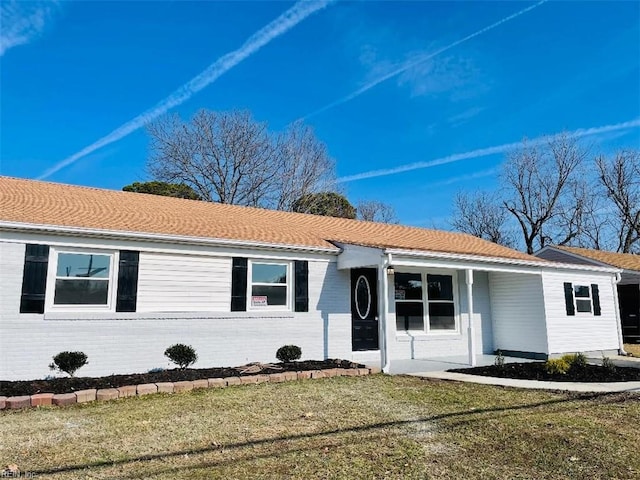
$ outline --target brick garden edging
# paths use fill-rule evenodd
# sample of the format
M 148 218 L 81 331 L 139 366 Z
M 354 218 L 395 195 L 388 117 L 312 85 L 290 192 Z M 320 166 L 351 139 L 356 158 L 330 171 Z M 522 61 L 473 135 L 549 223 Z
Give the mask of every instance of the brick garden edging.
M 103 389 L 91 389 L 62 394 L 40 393 L 29 396 L 0 397 L 0 410 L 7 409 L 19 409 L 43 406 L 64 406 L 95 401 L 104 401 L 135 396 L 141 396 L 158 393 L 178 393 L 197 389 L 212 388 L 223 388 L 228 386 L 267 383 L 278 383 L 290 381 L 325 378 L 340 376 L 362 376 L 380 373 L 380 369 L 375 367 L 346 369 L 342 368 L 266 374 L 261 374 L 220 378 L 213 378 L 187 381 L 150 383 Z

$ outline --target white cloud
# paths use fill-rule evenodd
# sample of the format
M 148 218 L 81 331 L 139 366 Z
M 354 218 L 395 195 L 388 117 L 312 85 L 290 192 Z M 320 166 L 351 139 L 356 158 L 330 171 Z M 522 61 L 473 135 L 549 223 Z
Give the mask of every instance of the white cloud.
M 26 44 L 38 38 L 43 32 L 46 24 L 52 17 L 58 5 L 56 1 L 34 1 L 22 2 L 15 0 L 2 1 L 0 5 L 0 57 L 8 50 L 17 46 Z
M 270 23 L 250 36 L 241 47 L 220 57 L 202 72 L 190 80 L 151 108 L 125 123 L 104 137 L 51 167 L 41 174 L 37 179 L 44 179 L 93 152 L 125 137 L 169 111 L 170 109 L 183 103 L 237 65 L 276 38 L 282 35 L 312 14 L 326 7 L 333 0 L 321 0 L 313 1 L 301 0 Z
M 383 74 L 367 83 L 353 92 L 330 103 L 302 117 L 301 121 L 324 112 L 332 108 L 343 104 L 359 96 L 380 84 L 390 79 L 398 76 L 427 62 L 433 58 L 457 46 L 492 30 L 503 24 L 520 16 L 547 2 L 549 0 L 541 0 L 535 4 L 525 8 L 494 23 L 430 53 L 419 54 L 402 63 L 399 67 L 390 69 Z

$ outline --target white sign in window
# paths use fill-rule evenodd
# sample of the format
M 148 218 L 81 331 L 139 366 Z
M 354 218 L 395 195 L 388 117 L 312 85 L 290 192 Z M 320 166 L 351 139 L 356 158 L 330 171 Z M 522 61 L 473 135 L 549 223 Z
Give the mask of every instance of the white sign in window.
M 288 301 L 289 291 L 289 264 L 285 263 L 267 263 L 251 262 L 251 307 L 287 307 L 289 303 Z

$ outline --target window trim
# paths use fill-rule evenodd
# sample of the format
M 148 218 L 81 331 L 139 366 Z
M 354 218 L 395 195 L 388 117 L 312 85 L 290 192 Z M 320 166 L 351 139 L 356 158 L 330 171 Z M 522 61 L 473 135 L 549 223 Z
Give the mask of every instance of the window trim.
M 115 250 L 110 250 L 87 248 L 65 247 L 57 247 L 51 246 L 49 254 L 49 267 L 47 277 L 45 300 L 45 312 L 62 312 L 66 311 L 73 312 L 115 312 L 119 261 L 119 251 Z M 54 304 L 57 275 L 59 254 L 67 254 L 100 255 L 109 256 L 109 274 L 107 278 L 99 281 L 108 281 L 107 302 L 105 305 L 90 304 L 85 305 L 79 304 Z
M 247 290 L 246 311 L 256 312 L 265 311 L 281 311 L 292 312 L 294 288 L 294 281 L 292 276 L 293 272 L 293 261 L 287 260 L 253 259 L 249 258 L 247 268 Z M 260 307 L 252 305 L 252 290 L 254 285 L 259 286 L 286 286 L 286 305 L 277 305 Z M 281 283 L 276 284 L 272 283 L 260 282 L 253 283 L 253 264 L 262 264 L 281 265 L 286 267 L 287 282 L 283 284 Z
M 397 325 L 397 316 L 395 321 L 396 333 L 403 335 L 421 333 L 433 337 L 460 335 L 460 308 L 458 290 L 458 270 L 438 269 L 418 270 L 409 268 L 396 273 L 412 273 L 421 275 L 422 289 L 422 297 L 421 301 L 423 305 L 423 328 L 415 330 L 398 330 Z M 430 326 L 429 317 L 429 303 L 452 303 L 454 308 L 454 316 L 455 328 L 450 330 L 432 330 Z M 452 277 L 452 286 L 453 300 L 429 300 L 427 278 L 428 274 L 435 275 L 444 275 Z M 418 300 L 395 300 L 395 278 L 394 276 L 393 288 L 394 310 L 394 315 L 396 315 L 395 302 L 418 302 Z
M 575 314 L 577 317 L 578 315 L 585 316 L 594 316 L 593 294 L 591 284 L 587 285 L 580 284 L 576 283 L 572 283 L 573 293 L 573 299 Z M 580 300 L 584 301 L 587 300 L 589 301 L 590 309 L 588 312 L 580 311 L 578 309 L 578 301 Z M 589 296 L 587 297 L 578 297 L 576 294 L 576 287 L 583 287 L 587 289 Z

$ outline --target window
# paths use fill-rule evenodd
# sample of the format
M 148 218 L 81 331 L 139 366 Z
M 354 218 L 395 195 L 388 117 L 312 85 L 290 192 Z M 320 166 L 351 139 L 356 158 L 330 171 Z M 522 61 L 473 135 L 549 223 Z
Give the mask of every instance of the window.
M 108 306 L 109 302 L 113 255 L 103 254 L 58 252 L 55 276 L 55 287 L 53 301 L 53 305 L 79 305 Z
M 444 333 L 457 331 L 457 324 L 455 312 L 454 289 L 453 275 L 439 274 L 395 273 L 395 284 L 396 326 L 397 331 L 425 331 L 425 322 L 427 332 L 434 333 Z
M 456 322 L 454 313 L 453 282 L 453 277 L 449 275 L 437 275 L 427 274 L 428 295 L 429 329 L 437 331 L 456 331 Z
M 250 262 L 250 290 L 249 307 L 255 309 L 273 307 L 278 307 L 288 309 L 290 304 L 289 298 L 290 294 L 290 267 L 289 263 L 255 262 Z
M 424 309 L 423 296 L 422 275 L 414 273 L 396 273 L 395 277 L 396 323 L 396 327 L 398 331 L 417 330 L 424 330 Z
M 587 313 L 591 313 L 591 295 L 589 286 L 579 285 L 574 285 L 574 291 L 576 310 L 578 312 Z

